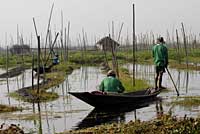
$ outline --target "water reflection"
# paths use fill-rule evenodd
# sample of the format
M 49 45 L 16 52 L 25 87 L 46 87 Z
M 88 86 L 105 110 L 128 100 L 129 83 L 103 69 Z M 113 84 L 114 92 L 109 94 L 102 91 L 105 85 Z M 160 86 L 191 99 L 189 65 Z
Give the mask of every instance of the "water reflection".
M 162 116 L 164 112 L 163 112 L 162 99 L 160 99 L 156 101 L 156 114 L 157 118 L 158 118 Z
M 162 92 L 159 96 L 163 98 L 163 100 L 160 100 L 136 109 L 133 108 L 128 110 L 117 112 L 105 112 L 105 110 L 103 114 L 89 105 L 68 94 L 69 91 L 78 92 L 89 91 L 95 91 L 102 79 L 106 77 L 106 75 L 102 73 L 100 69 L 96 67 L 83 67 L 80 69 L 74 70 L 73 73 L 66 77 L 65 81 L 57 87 L 54 87 L 48 90 L 58 93 L 59 97 L 57 100 L 50 102 L 38 104 L 32 104 L 10 98 L 11 105 L 18 106 L 22 106 L 26 108 L 25 110 L 12 113 L 12 116 L 10 117 L 11 114 L 0 114 L 0 121 L 8 124 L 12 123 L 19 124 L 25 128 L 26 132 L 29 132 L 29 130 L 33 129 L 33 133 L 47 133 L 49 134 L 57 132 L 61 132 L 65 130 L 70 130 L 74 128 L 83 127 L 93 126 L 105 122 L 123 122 L 127 123 L 131 120 L 135 120 L 137 119 L 145 121 L 157 117 L 170 111 L 174 115 L 183 117 L 186 113 L 189 116 L 197 116 L 199 113 L 199 107 L 192 107 L 191 109 L 187 109 L 181 106 L 172 105 L 168 105 L 171 101 L 175 101 L 179 98 L 173 98 L 177 96 L 170 79 L 166 73 L 165 73 L 163 77 L 163 86 L 168 87 L 170 91 Z M 171 74 L 179 89 L 181 96 L 195 96 L 199 95 L 199 86 L 200 76 L 198 71 L 192 71 L 188 72 L 181 70 L 170 69 Z M 9 78 L 9 84 L 10 92 L 16 91 L 16 90 L 25 86 L 30 86 L 33 84 L 31 82 L 32 74 L 31 70 L 26 70 L 23 75 L 17 76 L 19 77 Z M 137 65 L 137 69 L 136 78 L 146 79 L 151 85 L 154 85 L 154 66 L 141 65 Z M 7 84 L 5 79 L 3 79 L 0 84 L 1 92 L 0 96 L 0 100 L 1 104 L 8 104 L 7 89 Z M 32 114 L 34 115 L 38 115 L 41 117 L 38 119 L 26 120 L 22 118 Z M 127 68 L 132 68 L 131 66 L 127 65 Z M 37 80 L 34 80 L 34 84 L 36 84 Z
M 131 106 L 118 107 L 110 109 L 101 109 L 95 108 L 81 121 L 77 124 L 76 129 L 79 129 L 91 127 L 98 125 L 104 124 L 107 123 L 111 123 L 115 122 L 119 123 L 121 122 L 125 122 L 126 118 L 126 113 L 129 112 L 133 113 L 135 121 L 136 119 L 137 121 L 137 114 L 136 110 L 142 108 L 147 107 L 152 104 L 155 103 L 156 103 L 156 109 L 157 115 L 159 114 L 163 114 L 162 103 L 161 105 L 162 101 L 161 98 L 158 97 L 154 99 L 154 100 L 146 102 L 142 104 L 140 104 L 136 106 L 135 105 Z
M 38 101 L 37 105 L 38 107 L 38 111 L 39 121 L 38 119 L 39 125 L 38 134 L 42 134 L 43 130 L 42 132 L 42 123 L 41 112 L 40 103 Z
M 176 85 L 181 93 L 181 95 L 189 94 L 191 93 L 190 89 L 194 87 L 191 86 L 195 86 L 195 88 L 197 87 L 196 82 L 195 77 L 197 77 L 196 79 L 200 79 L 199 76 L 197 76 L 198 72 L 198 71 L 181 70 L 171 69 L 169 68 L 170 71 L 172 75 L 173 80 L 175 81 Z M 148 81 L 147 82 L 153 86 L 154 84 L 154 78 L 155 70 L 153 65 L 138 65 L 140 64 L 136 65 L 137 70 L 136 71 L 136 77 L 140 79 L 144 79 Z M 165 74 L 164 72 L 163 78 L 163 82 L 164 86 L 169 88 L 173 89 L 173 86 L 171 80 L 166 72 Z M 125 66 L 132 72 L 132 66 L 133 65 L 129 64 Z M 195 85 L 194 85 L 190 83 L 195 83 Z

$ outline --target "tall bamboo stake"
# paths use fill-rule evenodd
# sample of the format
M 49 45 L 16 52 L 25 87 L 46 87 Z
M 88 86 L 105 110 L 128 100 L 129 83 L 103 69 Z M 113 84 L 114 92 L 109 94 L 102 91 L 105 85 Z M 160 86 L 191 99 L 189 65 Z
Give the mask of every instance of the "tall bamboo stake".
M 67 60 L 67 38 L 66 27 L 64 30 L 64 61 L 66 64 Z
M 7 86 L 7 90 L 9 94 L 9 84 L 8 77 L 9 79 L 8 68 L 8 58 L 9 60 L 8 53 L 8 47 L 7 45 L 6 54 L 6 68 L 7 76 L 6 74 L 7 78 L 6 76 Z
M 122 23 L 120 29 L 117 41 L 121 40 L 120 39 L 121 34 L 124 23 Z
M 53 11 L 54 5 L 54 4 L 53 2 L 51 9 L 49 19 L 47 28 L 47 32 L 45 42 L 45 48 L 44 55 L 44 59 L 46 59 L 46 52 L 47 42 L 50 30 L 48 29 L 50 29 L 51 19 Z
M 133 69 L 132 67 L 133 71 L 133 82 L 132 83 L 134 87 L 135 85 L 135 6 L 133 3 L 133 50 L 132 48 L 133 54 Z
M 38 46 L 38 53 L 37 62 L 38 66 L 37 71 L 38 75 L 37 76 L 37 93 L 39 96 L 39 86 L 40 72 L 40 51 L 41 53 L 40 48 L 40 36 L 37 36 Z
M 113 69 L 113 71 L 114 69 L 116 73 L 118 78 L 119 78 L 119 73 L 117 69 L 116 60 L 115 50 L 116 48 L 114 42 L 111 42 L 110 46 L 111 44 L 112 61 Z M 114 21 L 112 21 L 112 38 L 114 41 Z M 111 39 L 110 35 L 109 36 Z
M 61 53 L 61 57 L 60 55 L 61 58 L 59 59 L 63 59 L 63 57 L 64 53 L 63 55 L 64 49 L 63 36 L 63 12 L 61 12 L 61 30 L 60 34 L 61 32 L 60 39 L 61 47 L 61 52 L 60 50 Z
M 83 28 L 82 30 L 83 38 L 83 42 L 84 54 L 86 54 L 86 46 L 85 33 Z
M 33 72 L 34 64 L 34 52 L 32 52 L 32 91 L 34 88 L 34 70 Z
M 176 28 L 176 32 L 177 46 L 177 53 L 179 64 L 181 63 L 180 52 L 180 46 L 179 41 L 178 30 Z
M 119 79 L 120 75 L 119 77 L 119 71 L 117 57 L 116 58 L 117 53 L 117 49 L 114 49 L 115 51 L 114 50 L 115 54 L 115 60 L 116 72 Z M 123 26 L 123 22 L 122 25 L 121 25 L 118 37 L 117 41 L 119 42 L 120 39 Z
M 69 40 L 70 34 L 70 20 L 68 23 L 67 37 L 67 52 L 66 50 L 67 54 L 66 56 L 68 57 L 66 57 L 68 61 L 69 55 L 69 44 L 70 38 Z
M 52 52 L 48 54 L 48 56 L 44 64 L 45 67 L 49 59 L 51 53 L 53 52 L 54 56 L 55 54 L 55 52 L 53 50 L 54 46 L 56 43 L 59 33 L 57 33 L 53 43 L 51 47 L 50 48 L 50 52 Z
M 37 71 L 38 75 L 37 73 L 37 93 L 39 96 L 39 85 L 40 71 L 40 36 L 38 34 L 36 25 L 35 20 L 33 17 L 33 21 L 36 35 L 37 39 L 38 47 L 38 51 L 37 64 L 38 64 Z
M 112 21 L 112 39 L 116 38 L 115 37 L 114 32 L 114 21 Z
M 181 23 L 182 27 L 182 31 L 184 43 L 185 52 L 186 56 L 186 60 L 187 70 L 188 68 L 188 57 L 187 44 L 186 36 L 184 27 L 183 23 Z
M 83 64 L 85 62 L 84 59 L 83 46 L 81 40 L 81 35 L 79 33 L 79 40 L 78 41 L 80 45 L 81 53 L 81 59 L 82 63 L 80 64 Z
M 20 39 L 21 51 L 21 56 L 22 64 L 21 64 L 23 68 L 24 66 L 24 57 L 23 50 L 24 52 L 23 47 L 24 43 L 22 34 Z M 24 86 L 24 81 L 25 83 L 24 78 L 24 72 L 22 75 L 22 89 Z
M 105 47 L 106 46 L 102 45 L 103 46 L 103 50 L 106 62 L 106 66 L 110 68 L 108 62 L 108 60 Z M 105 43 L 107 47 L 108 42 L 107 44 L 107 40 L 105 40 Z

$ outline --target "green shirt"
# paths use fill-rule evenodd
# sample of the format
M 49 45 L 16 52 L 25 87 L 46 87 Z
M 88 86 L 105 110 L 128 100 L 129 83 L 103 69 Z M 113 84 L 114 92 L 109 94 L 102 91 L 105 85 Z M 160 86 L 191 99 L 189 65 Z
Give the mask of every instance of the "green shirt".
M 105 78 L 104 78 L 102 82 L 101 83 L 100 87 L 100 91 L 112 92 L 116 92 L 120 93 L 124 91 L 125 90 L 122 84 L 117 78 L 110 76 Z
M 168 65 L 168 52 L 167 47 L 162 44 L 157 44 L 153 46 L 153 51 L 152 49 L 154 60 L 154 64 L 157 66 L 164 66 L 164 67 Z

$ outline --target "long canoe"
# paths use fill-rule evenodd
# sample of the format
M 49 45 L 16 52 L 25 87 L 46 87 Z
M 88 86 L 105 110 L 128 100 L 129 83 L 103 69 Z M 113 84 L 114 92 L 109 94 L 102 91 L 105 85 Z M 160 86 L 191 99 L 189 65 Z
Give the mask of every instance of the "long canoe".
M 124 106 L 136 106 L 136 107 L 143 103 L 147 102 L 156 98 L 156 96 L 161 92 L 154 90 L 153 92 L 149 92 L 149 89 L 145 89 L 145 90 L 138 91 L 126 93 L 110 93 L 104 94 L 93 92 L 70 92 L 68 93 L 87 103 L 92 106 L 96 108 L 106 108 Z

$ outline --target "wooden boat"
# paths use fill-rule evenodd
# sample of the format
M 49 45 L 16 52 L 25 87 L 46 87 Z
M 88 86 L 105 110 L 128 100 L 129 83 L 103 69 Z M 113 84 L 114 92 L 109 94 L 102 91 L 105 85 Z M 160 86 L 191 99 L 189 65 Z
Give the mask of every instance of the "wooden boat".
M 118 107 L 118 108 L 122 106 L 137 106 L 143 103 L 147 102 L 156 98 L 156 96 L 160 93 L 160 89 L 159 91 L 157 91 L 154 89 L 148 90 L 150 89 L 146 89 L 144 90 L 138 91 L 126 93 L 110 93 L 104 94 L 97 91 L 93 92 L 70 92 L 68 93 L 87 103 L 96 108 L 100 108 L 99 107 L 103 108 Z

